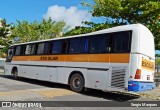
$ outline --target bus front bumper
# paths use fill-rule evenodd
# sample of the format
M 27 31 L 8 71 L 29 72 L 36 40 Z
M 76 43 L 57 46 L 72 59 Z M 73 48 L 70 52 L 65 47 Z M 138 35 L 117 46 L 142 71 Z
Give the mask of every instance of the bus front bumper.
M 137 92 L 150 90 L 154 89 L 156 87 L 154 82 L 143 82 L 133 81 L 129 81 L 128 84 L 128 91 L 132 91 Z

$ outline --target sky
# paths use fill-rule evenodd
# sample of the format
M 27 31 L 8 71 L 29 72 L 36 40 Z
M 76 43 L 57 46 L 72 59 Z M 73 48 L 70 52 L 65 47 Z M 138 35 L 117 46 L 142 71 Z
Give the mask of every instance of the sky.
M 0 19 L 5 18 L 7 19 L 7 23 L 16 23 L 16 20 L 20 20 L 21 21 L 26 20 L 30 22 L 36 21 L 40 21 L 43 19 L 47 19 L 50 17 L 51 17 L 53 21 L 65 21 L 67 25 L 72 27 L 73 28 L 76 26 L 83 26 L 82 21 L 105 22 L 104 21 L 104 19 L 98 18 L 93 18 L 91 14 L 89 11 L 90 9 L 81 5 L 80 3 L 85 0 L 1 0 L 0 13 Z M 85 1 L 89 1 L 91 0 L 87 0 Z

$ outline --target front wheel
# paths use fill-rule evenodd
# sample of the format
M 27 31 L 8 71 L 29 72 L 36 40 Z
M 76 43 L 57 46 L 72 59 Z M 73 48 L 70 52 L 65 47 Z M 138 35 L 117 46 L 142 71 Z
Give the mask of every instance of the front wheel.
M 14 79 L 18 79 L 18 72 L 17 68 L 14 68 L 12 71 L 12 75 Z
M 73 91 L 77 92 L 81 92 L 83 90 L 84 86 L 84 77 L 83 79 L 82 75 L 78 74 L 74 74 L 74 76 L 73 74 L 70 80 L 70 86 Z

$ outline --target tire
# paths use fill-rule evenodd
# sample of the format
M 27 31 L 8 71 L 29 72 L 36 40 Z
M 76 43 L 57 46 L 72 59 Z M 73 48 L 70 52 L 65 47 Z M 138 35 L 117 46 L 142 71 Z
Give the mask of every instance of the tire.
M 160 82 L 156 82 L 156 87 L 160 86 Z
M 71 77 L 70 82 L 70 86 L 71 90 L 76 91 L 74 92 L 79 92 L 83 91 L 84 87 L 84 77 L 83 79 L 82 75 L 78 74 L 73 74 Z
M 12 75 L 13 79 L 18 79 L 18 72 L 17 68 L 14 68 L 12 71 Z

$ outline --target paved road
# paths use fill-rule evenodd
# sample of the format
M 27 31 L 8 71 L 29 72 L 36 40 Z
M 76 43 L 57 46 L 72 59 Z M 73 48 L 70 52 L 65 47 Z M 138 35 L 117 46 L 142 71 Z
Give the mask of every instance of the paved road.
M 140 97 L 136 96 L 132 96 L 124 94 L 120 94 L 108 92 L 104 92 L 95 90 L 92 90 L 81 93 L 76 93 L 71 91 L 69 87 L 69 86 L 59 84 L 55 84 L 47 82 L 22 78 L 18 80 L 14 80 L 11 76 L 7 76 L 2 74 L 0 76 L 0 101 L 115 101 L 119 102 L 126 101 L 134 101 L 132 100 L 139 101 L 143 101 L 150 100 L 152 99 L 147 99 Z M 62 107 L 64 108 L 57 107 L 59 108 L 56 107 L 52 108 L 40 108 L 44 110 L 47 109 L 48 110 L 57 109 L 66 109 L 64 110 L 72 109 L 77 110 L 82 109 L 86 110 L 91 109 L 97 109 L 101 110 L 103 109 L 105 110 L 106 108 L 80 108 Z M 113 110 L 117 109 L 117 107 L 115 108 L 109 108 Z M 11 110 L 16 110 L 18 109 L 16 108 L 12 108 Z M 131 108 L 132 110 L 136 110 L 138 108 Z M 127 109 L 127 107 L 123 108 L 121 109 L 123 110 Z M 21 110 L 21 108 L 18 108 L 19 110 Z M 28 110 L 28 108 L 24 108 L 27 110 Z M 7 110 L 6 108 L 3 110 Z M 32 110 L 32 108 L 29 109 Z M 154 110 L 156 109 L 155 107 Z

